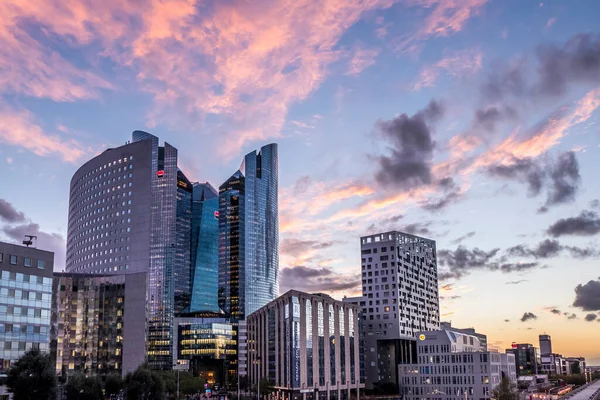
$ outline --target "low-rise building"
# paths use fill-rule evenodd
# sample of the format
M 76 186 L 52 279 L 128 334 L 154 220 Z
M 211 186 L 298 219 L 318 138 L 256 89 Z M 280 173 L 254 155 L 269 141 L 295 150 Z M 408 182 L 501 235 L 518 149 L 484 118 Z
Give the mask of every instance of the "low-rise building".
M 516 375 L 514 358 L 513 354 L 503 354 L 488 350 L 477 335 L 446 327 L 438 331 L 424 331 L 418 333 L 417 352 L 417 363 L 398 366 L 399 373 L 400 393 L 407 400 L 415 400 L 424 398 L 437 399 L 490 399 L 493 391 L 503 377 L 509 378 L 512 382 L 516 382 Z
M 358 398 L 359 392 L 365 386 L 360 381 L 359 320 L 357 307 L 351 303 L 335 300 L 326 294 L 310 294 L 294 290 L 291 290 L 248 316 L 247 320 L 248 336 L 248 370 L 251 385 L 256 385 L 260 379 L 268 379 L 276 389 L 275 397 L 280 399 L 327 400 L 347 400 L 354 397 Z
M 50 334 L 50 316 L 52 285 L 52 275 L 54 259 L 54 253 L 30 247 L 0 242 L 0 379 L 6 376 L 7 369 L 26 351 L 34 347 L 44 351 L 48 351 Z M 7 395 L 4 386 L 0 386 L 0 397 Z
M 516 366 L 517 376 L 532 375 L 537 375 L 539 371 L 539 367 L 541 363 L 540 350 L 531 344 L 522 344 L 512 343 L 511 349 L 507 349 L 506 353 L 514 354 Z

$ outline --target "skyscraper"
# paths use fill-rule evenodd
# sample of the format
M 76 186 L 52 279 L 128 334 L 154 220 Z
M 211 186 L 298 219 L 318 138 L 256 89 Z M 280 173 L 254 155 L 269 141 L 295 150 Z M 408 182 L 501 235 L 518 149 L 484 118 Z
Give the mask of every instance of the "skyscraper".
M 546 334 L 541 334 L 543 335 L 539 335 L 540 351 L 541 356 L 553 354 L 552 353 L 552 349 L 551 336 Z
M 176 282 L 176 261 L 182 261 L 180 268 L 189 270 L 189 251 L 178 245 L 178 239 L 189 235 L 189 225 L 183 216 L 191 215 L 185 202 L 192 197 L 177 182 L 185 182 L 177 166 L 177 149 L 167 143 L 160 147 L 158 137 L 142 131 L 133 131 L 132 141 L 122 146 L 107 150 L 87 162 L 75 172 L 70 184 L 69 225 L 67 239 L 67 254 L 66 271 L 93 274 L 129 274 L 141 272 L 147 272 L 147 317 L 148 321 L 147 344 L 147 358 L 150 365 L 158 369 L 170 369 L 172 362 L 172 328 L 175 306 L 175 286 L 189 284 L 189 274 L 177 272 Z
M 365 317 L 364 325 L 366 376 L 366 389 L 372 389 L 376 384 L 389 383 L 397 385 L 397 369 L 399 364 L 410 364 L 416 361 L 416 333 L 420 331 L 439 330 L 439 301 L 436 245 L 435 241 L 396 231 L 361 237 L 362 271 L 362 290 L 364 305 L 361 312 Z
M 269 144 L 262 147 L 258 153 L 254 151 L 246 155 L 240 167 L 219 189 L 219 305 L 223 311 L 230 315 L 233 322 L 239 322 L 238 340 L 239 346 L 239 374 L 245 375 L 246 350 L 245 345 L 245 317 L 275 299 L 278 294 L 279 253 L 278 202 L 278 156 L 276 144 Z

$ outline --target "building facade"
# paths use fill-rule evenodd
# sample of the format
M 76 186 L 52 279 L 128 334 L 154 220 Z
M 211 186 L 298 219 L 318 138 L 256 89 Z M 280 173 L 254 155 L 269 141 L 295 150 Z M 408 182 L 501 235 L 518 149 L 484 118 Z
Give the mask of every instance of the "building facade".
M 50 327 L 50 317 L 52 286 L 52 274 L 54 259 L 54 253 L 29 247 L 0 242 L 0 376 L 5 374 L 11 364 L 19 358 L 25 351 L 35 347 L 43 351 L 49 351 Z
M 262 146 L 259 152 L 254 151 L 246 155 L 240 167 L 219 189 L 219 306 L 238 327 L 238 371 L 241 376 L 246 376 L 247 354 L 245 317 L 277 297 L 279 284 L 279 249 L 278 200 L 278 156 L 277 143 Z
M 276 389 L 275 397 L 280 399 L 327 400 L 347 400 L 351 398 L 358 398 L 359 390 L 365 386 L 360 381 L 359 315 L 357 307 L 350 303 L 335 300 L 325 294 L 310 294 L 291 290 L 248 316 L 247 322 L 248 346 L 248 375 L 251 385 L 255 385 L 261 379 L 268 379 Z
M 437 258 L 435 241 L 395 231 L 361 237 L 362 292 L 364 299 L 364 305 L 361 310 L 363 317 L 365 344 L 366 388 L 371 389 L 382 383 L 397 385 L 398 364 L 414 364 L 416 355 L 416 332 L 439 329 L 439 304 Z
M 543 335 L 539 335 L 540 353 L 541 356 L 548 355 L 553 353 L 552 349 L 552 345 L 551 336 L 547 334 L 541 334 Z
M 517 376 L 532 375 L 537 375 L 539 372 L 539 368 L 541 361 L 540 353 L 539 349 L 531 344 L 521 344 L 513 343 L 511 349 L 507 349 L 505 353 L 510 353 L 514 354 L 516 366 Z
M 417 355 L 416 363 L 399 366 L 399 373 L 400 393 L 406 400 L 429 399 L 462 399 L 469 400 L 490 399 L 494 389 L 500 382 L 503 377 L 509 378 L 514 384 L 517 380 L 513 355 L 489 351 L 478 336 L 450 328 L 446 328 L 438 331 L 428 331 L 418 332 Z
M 52 302 L 51 353 L 55 359 L 57 375 L 66 376 L 77 370 L 88 375 L 106 375 L 110 373 L 124 374 L 134 370 L 146 360 L 146 272 L 125 275 L 101 275 L 62 273 L 55 274 L 52 282 L 53 296 Z
M 175 346 L 173 364 L 183 366 L 197 376 L 201 376 L 208 383 L 212 385 L 216 384 L 222 386 L 228 383 L 232 383 L 237 373 L 237 346 L 235 326 L 229 322 L 229 319 L 219 314 L 206 312 L 196 316 L 184 317 L 176 317 L 175 322 Z

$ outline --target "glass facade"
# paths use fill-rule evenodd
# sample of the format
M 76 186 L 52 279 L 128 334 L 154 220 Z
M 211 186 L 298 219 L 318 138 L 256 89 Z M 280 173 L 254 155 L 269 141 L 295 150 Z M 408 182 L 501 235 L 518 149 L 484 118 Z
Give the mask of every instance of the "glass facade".
M 355 384 L 356 382 L 355 374 L 356 370 L 355 349 L 355 342 L 354 317 L 353 309 L 349 309 L 348 314 L 349 315 L 348 320 L 348 335 L 350 355 L 350 378 L 351 384 Z
M 189 309 L 191 298 L 192 275 L 191 262 L 191 241 L 192 219 L 192 194 L 193 188 L 191 183 L 179 169 L 177 175 L 177 194 L 176 217 L 176 239 L 175 246 L 176 250 L 175 259 L 175 266 L 173 271 L 174 281 L 174 309 L 175 313 L 185 312 Z
M 218 285 L 219 279 L 218 275 L 219 207 L 219 201 L 218 194 L 214 188 L 207 183 L 200 184 L 196 183 L 193 186 L 192 221 L 191 241 L 192 245 L 192 295 L 190 307 L 190 312 L 219 312 L 218 297 Z
M 329 321 L 328 327 L 330 354 L 329 353 L 330 361 L 330 382 L 333 386 L 337 384 L 336 375 L 336 354 L 335 329 L 335 317 L 334 306 L 330 303 L 328 308 L 329 314 Z
M 11 363 L 15 361 L 28 349 L 36 347 L 44 351 L 48 351 L 50 332 L 50 316 L 52 285 L 52 279 L 31 273 L 2 270 L 0 282 L 0 374 L 5 372 L 9 367 Z M 20 263 L 18 258 L 13 265 Z M 3 262 L 10 260 L 6 257 Z
M 314 371 L 313 370 L 313 339 L 312 308 L 312 304 L 310 299 L 306 299 L 305 311 L 306 329 L 305 333 L 306 337 L 306 351 L 307 379 L 307 386 L 313 386 L 314 383 L 313 378 Z
M 324 387 L 325 383 L 325 350 L 324 315 L 324 310 L 323 303 L 319 301 L 318 306 L 318 352 L 319 358 L 318 362 L 319 368 L 319 385 Z
M 300 376 L 301 372 L 300 363 L 300 306 L 298 297 L 292 297 L 290 305 L 289 305 L 292 309 L 292 317 L 290 321 L 291 327 L 290 326 L 291 342 L 290 356 L 291 374 L 291 387 L 300 387 Z

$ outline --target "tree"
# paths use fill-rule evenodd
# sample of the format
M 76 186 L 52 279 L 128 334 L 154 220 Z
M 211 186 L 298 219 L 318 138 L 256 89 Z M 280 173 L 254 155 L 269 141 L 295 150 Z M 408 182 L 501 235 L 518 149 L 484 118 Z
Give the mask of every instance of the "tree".
M 579 361 L 575 361 L 571 366 L 571 370 L 572 374 L 581 374 L 582 370 L 581 372 L 580 362 Z
M 87 377 L 81 372 L 76 372 L 68 376 L 65 388 L 66 390 L 67 400 L 102 400 L 103 396 L 102 391 L 102 383 L 99 377 Z
M 54 400 L 56 397 L 57 385 L 55 366 L 49 353 L 42 353 L 38 348 L 32 348 L 24 353 L 9 369 L 6 384 L 9 392 L 13 394 L 13 400 L 28 400 L 45 399 Z
M 160 375 L 155 371 L 151 370 L 146 364 L 140 366 L 132 373 L 128 373 L 125 379 L 125 399 L 130 400 L 162 400 L 165 392 L 165 385 Z
M 492 394 L 492 398 L 496 400 L 518 400 L 518 393 L 516 385 L 507 377 L 503 377 L 499 385 L 493 390 Z
M 113 395 L 117 395 L 123 389 L 124 383 L 122 377 L 118 374 L 109 374 L 106 378 L 104 383 L 104 387 L 105 395 L 109 397 Z
M 274 392 L 274 387 L 273 383 L 266 378 L 261 378 L 260 381 L 260 395 L 261 397 L 266 396 Z M 253 390 L 254 392 L 258 392 L 258 385 L 253 385 Z

